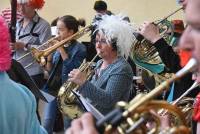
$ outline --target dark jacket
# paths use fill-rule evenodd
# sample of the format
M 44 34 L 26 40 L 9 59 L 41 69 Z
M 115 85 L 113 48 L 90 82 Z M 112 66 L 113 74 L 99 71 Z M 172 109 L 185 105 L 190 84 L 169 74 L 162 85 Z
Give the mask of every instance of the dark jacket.
M 69 57 L 70 58 L 66 59 L 63 61 L 59 52 L 55 52 L 53 56 L 53 66 L 51 71 L 50 74 L 49 78 L 46 85 L 45 84 L 44 90 L 45 90 L 49 93 L 53 95 L 57 95 L 59 89 L 64 82 L 68 79 L 68 75 L 73 69 L 78 68 L 86 57 L 86 48 L 83 44 L 76 41 L 72 41 L 74 42 L 68 46 L 70 47 L 65 48 L 65 51 L 68 53 Z
M 180 59 L 178 55 L 174 52 L 172 47 L 168 45 L 166 41 L 162 38 L 161 39 L 156 42 L 155 42 L 154 46 L 155 46 L 164 64 L 166 65 L 166 69 L 168 72 L 175 73 L 182 68 L 180 64 Z M 194 82 L 192 79 L 192 73 L 189 73 L 183 77 L 179 80 L 175 82 L 175 86 L 173 100 L 174 100 L 181 96 Z M 186 96 L 194 98 L 197 94 L 199 91 L 199 89 L 194 89 Z

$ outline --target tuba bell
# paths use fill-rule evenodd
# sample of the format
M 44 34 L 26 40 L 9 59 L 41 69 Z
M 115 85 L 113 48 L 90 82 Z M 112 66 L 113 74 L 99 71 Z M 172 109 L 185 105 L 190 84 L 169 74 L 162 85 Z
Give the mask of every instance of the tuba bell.
M 79 86 L 72 82 L 66 81 L 61 87 L 58 93 L 58 95 L 57 99 L 59 110 L 65 115 L 66 115 L 72 119 L 76 118 L 81 116 L 84 111 L 80 104 L 76 98 L 76 97 L 72 91 L 78 91 Z M 84 62 L 80 65 L 79 70 L 82 72 L 86 72 L 86 77 L 88 81 L 91 77 L 93 73 L 91 66 L 98 55 L 96 55 L 90 62 L 86 62 L 84 59 Z

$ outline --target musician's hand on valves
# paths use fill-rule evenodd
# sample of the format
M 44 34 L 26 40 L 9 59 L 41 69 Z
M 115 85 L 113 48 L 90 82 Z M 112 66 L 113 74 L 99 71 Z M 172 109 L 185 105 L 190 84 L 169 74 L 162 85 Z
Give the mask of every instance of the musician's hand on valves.
M 148 40 L 152 43 L 153 43 L 153 44 L 161 38 L 159 31 L 159 28 L 155 25 L 152 23 L 145 21 L 139 28 L 139 33 L 144 36 L 144 38 Z
M 26 44 L 22 42 L 17 42 L 13 43 L 10 43 L 12 50 L 16 50 L 23 49 L 26 47 Z
M 71 126 L 69 129 L 68 128 L 65 134 L 98 134 L 97 130 L 96 129 L 94 124 L 94 120 L 91 114 L 87 113 L 86 113 L 84 114 L 83 114 L 81 118 L 75 119 L 72 121 Z
M 86 79 L 86 73 L 84 72 L 82 72 L 78 69 L 74 69 L 68 74 L 69 78 L 68 80 L 75 83 L 79 85 L 83 85 L 85 83 Z

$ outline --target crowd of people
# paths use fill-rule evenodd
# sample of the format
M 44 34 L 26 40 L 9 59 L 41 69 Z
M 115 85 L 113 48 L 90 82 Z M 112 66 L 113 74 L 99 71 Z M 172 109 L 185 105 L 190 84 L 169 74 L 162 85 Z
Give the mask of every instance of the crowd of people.
M 63 44 L 52 53 L 45 58 L 46 64 L 40 64 L 36 62 L 29 64 L 34 61 L 34 57 L 30 55 L 18 60 L 22 56 L 30 52 L 33 47 L 43 49 L 42 45 L 50 39 L 53 35 L 51 30 L 51 26 L 56 27 L 56 37 L 53 43 L 56 44 L 65 39 L 70 37 L 79 31 L 79 26 L 85 26 L 85 20 L 79 20 L 75 17 L 71 15 L 66 15 L 55 19 L 54 24 L 50 25 L 47 21 L 38 15 L 37 10 L 44 6 L 44 0 L 39 0 L 35 1 L 29 0 L 17 0 L 17 13 L 16 36 L 16 42 L 10 42 L 9 29 L 11 23 L 9 17 L 11 10 L 7 8 L 1 13 L 0 20 L 0 86 L 1 84 L 0 105 L 1 109 L 0 116 L 0 133 L 5 134 L 15 133 L 20 134 L 52 134 L 56 123 L 57 114 L 59 110 L 56 96 L 57 96 L 59 89 L 64 83 L 70 82 L 79 86 L 78 93 L 83 97 L 100 113 L 105 116 L 114 110 L 117 102 L 122 101 L 126 102 L 135 97 L 130 95 L 133 88 L 133 82 L 132 80 L 134 75 L 133 68 L 127 60 L 130 56 L 134 42 L 137 38 L 134 36 L 136 32 L 153 45 L 158 53 L 164 65 L 164 72 L 171 73 L 175 73 L 186 65 L 187 61 L 191 58 L 195 58 L 200 63 L 200 30 L 200 0 L 178 0 L 178 4 L 182 6 L 185 14 L 186 24 L 185 29 L 183 22 L 178 20 L 173 21 L 173 28 L 174 38 L 168 43 L 160 34 L 159 27 L 151 22 L 146 21 L 137 29 L 130 21 L 128 17 L 121 14 L 114 14 L 107 9 L 107 3 L 101 0 L 97 0 L 94 5 L 94 9 L 97 13 L 93 19 L 91 31 L 91 44 L 94 48 L 92 53 L 96 53 L 99 57 L 95 64 L 92 77 L 88 80 L 86 72 L 79 69 L 79 67 L 88 54 L 86 46 L 75 39 L 73 39 Z M 80 118 L 72 119 L 65 114 L 63 114 L 64 129 L 66 134 L 97 134 L 101 132 L 96 125 L 94 115 L 86 112 Z M 171 85 L 169 91 L 165 94 L 165 98 L 168 102 L 172 102 L 182 95 L 195 81 L 200 83 L 200 64 L 197 69 L 187 75 Z M 200 134 L 200 101 L 199 86 L 188 94 L 187 97 L 196 98 L 193 105 L 193 117 L 191 117 L 192 127 L 192 133 Z M 41 94 L 40 89 L 56 97 L 52 101 L 45 104 L 44 109 L 43 118 L 41 119 L 38 112 L 38 99 L 46 100 L 44 96 Z M 23 77 L 19 77 L 21 71 Z M 79 105 L 83 103 L 79 102 Z

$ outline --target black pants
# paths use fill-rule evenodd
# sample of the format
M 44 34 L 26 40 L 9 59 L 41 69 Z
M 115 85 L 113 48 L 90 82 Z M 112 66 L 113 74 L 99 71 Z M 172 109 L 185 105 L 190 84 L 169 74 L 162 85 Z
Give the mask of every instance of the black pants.
M 42 89 L 44 85 L 46 82 L 44 78 L 44 74 L 37 74 L 39 75 L 35 75 L 31 76 L 32 78 L 35 82 L 39 89 Z M 41 120 L 38 109 L 39 105 L 38 106 L 39 102 L 39 100 L 40 99 L 36 98 L 37 106 L 36 113 L 39 121 L 41 124 Z
M 32 78 L 35 82 L 39 89 L 42 89 L 45 83 L 46 82 L 44 78 L 44 74 L 39 74 L 31 76 Z

